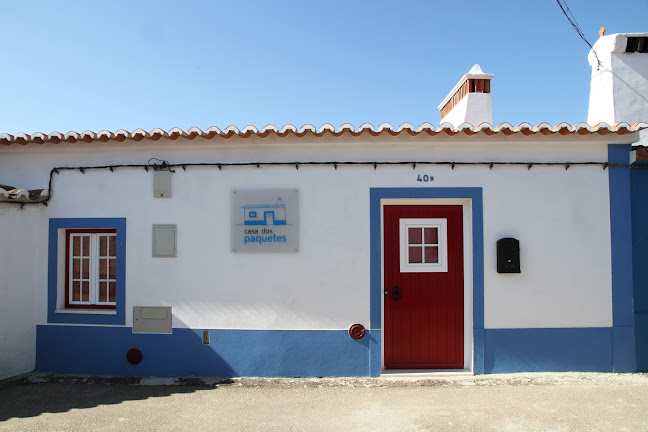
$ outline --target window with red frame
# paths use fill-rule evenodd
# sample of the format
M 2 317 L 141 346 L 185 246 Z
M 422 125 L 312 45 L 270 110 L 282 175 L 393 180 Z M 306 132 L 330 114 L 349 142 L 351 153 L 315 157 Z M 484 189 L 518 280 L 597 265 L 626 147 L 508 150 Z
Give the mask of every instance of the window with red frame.
M 116 304 L 116 255 L 117 251 L 116 244 L 116 230 L 112 229 L 67 229 L 66 234 L 66 308 L 114 309 Z

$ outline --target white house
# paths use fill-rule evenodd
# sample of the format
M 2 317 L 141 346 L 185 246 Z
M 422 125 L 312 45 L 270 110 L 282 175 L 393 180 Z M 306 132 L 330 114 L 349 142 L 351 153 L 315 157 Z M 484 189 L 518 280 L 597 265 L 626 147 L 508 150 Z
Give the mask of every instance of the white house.
M 246 128 L 98 132 L 0 135 L 0 205 L 0 379 L 35 369 L 48 372 L 133 376 L 211 375 L 216 376 L 374 376 L 397 372 L 461 371 L 474 374 L 525 371 L 635 371 L 646 340 L 637 342 L 633 238 L 631 176 L 631 151 L 648 119 L 646 105 L 633 117 L 604 117 L 610 112 L 621 113 L 620 104 L 635 104 L 628 91 L 619 92 L 615 77 L 630 85 L 645 102 L 648 53 L 626 51 L 627 45 L 648 40 L 648 34 L 604 36 L 595 46 L 603 66 L 593 65 L 592 97 L 604 101 L 589 108 L 596 124 L 491 125 L 490 76 L 477 65 L 461 79 L 441 105 L 443 125 L 361 125 Z

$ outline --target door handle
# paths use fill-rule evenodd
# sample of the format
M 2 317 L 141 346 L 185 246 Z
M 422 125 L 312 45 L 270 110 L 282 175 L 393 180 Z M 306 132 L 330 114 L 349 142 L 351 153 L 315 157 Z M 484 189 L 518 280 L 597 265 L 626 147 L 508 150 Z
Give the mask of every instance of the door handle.
M 395 285 L 392 289 L 392 299 L 395 301 L 400 301 L 402 296 L 402 292 L 400 287 L 396 286 Z

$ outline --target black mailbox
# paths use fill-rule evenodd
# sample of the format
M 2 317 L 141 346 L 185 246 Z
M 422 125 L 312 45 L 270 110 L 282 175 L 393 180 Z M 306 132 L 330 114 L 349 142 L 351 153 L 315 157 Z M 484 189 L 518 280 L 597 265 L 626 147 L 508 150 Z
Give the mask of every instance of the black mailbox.
M 521 273 L 520 266 L 520 255 L 519 240 L 512 238 L 503 238 L 497 241 L 497 269 L 498 273 Z

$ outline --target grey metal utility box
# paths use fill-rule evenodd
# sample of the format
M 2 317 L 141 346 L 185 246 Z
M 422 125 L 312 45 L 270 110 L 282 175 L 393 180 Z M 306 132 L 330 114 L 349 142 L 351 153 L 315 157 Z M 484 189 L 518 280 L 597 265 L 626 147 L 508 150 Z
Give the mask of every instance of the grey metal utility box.
M 171 172 L 167 169 L 158 169 L 153 172 L 153 194 L 155 198 L 171 198 L 172 194 L 171 187 Z
M 133 333 L 161 333 L 172 334 L 172 307 L 149 307 L 133 306 Z

